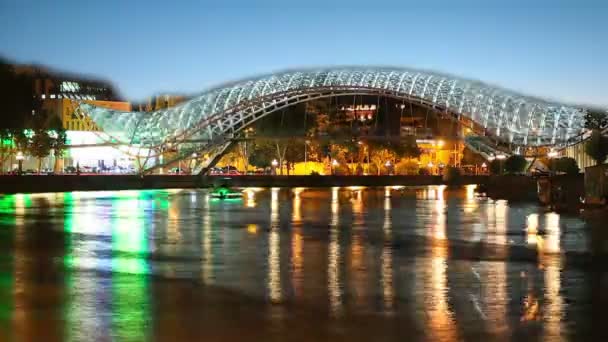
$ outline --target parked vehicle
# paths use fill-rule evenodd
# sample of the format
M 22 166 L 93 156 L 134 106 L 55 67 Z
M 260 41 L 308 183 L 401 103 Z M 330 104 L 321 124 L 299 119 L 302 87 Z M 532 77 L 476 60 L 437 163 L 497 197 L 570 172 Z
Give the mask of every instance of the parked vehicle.
M 217 167 L 214 167 L 210 169 L 209 172 L 210 175 L 222 175 L 224 173 L 222 169 Z
M 179 168 L 175 167 L 176 168 L 172 168 L 167 172 L 170 174 L 187 174 L 187 173 L 183 168 Z

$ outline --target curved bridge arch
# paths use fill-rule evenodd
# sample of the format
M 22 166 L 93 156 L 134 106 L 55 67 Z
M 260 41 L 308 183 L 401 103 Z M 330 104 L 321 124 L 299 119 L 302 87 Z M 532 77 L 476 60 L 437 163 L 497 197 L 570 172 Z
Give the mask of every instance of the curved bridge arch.
M 560 145 L 582 132 L 585 112 L 577 108 L 526 96 L 484 83 L 426 71 L 398 68 L 348 67 L 287 71 L 237 82 L 210 90 L 178 106 L 149 113 L 136 112 L 132 113 L 118 112 L 81 103 L 79 108 L 88 115 L 115 141 L 125 144 L 140 145 L 161 153 L 163 147 L 172 144 L 180 144 L 182 148 L 177 158 L 185 158 L 193 152 L 215 149 L 223 150 L 228 144 L 231 136 L 247 125 L 275 111 L 295 104 L 320 98 L 341 95 L 376 95 L 387 96 L 465 117 L 479 125 L 496 140 L 518 146 Z

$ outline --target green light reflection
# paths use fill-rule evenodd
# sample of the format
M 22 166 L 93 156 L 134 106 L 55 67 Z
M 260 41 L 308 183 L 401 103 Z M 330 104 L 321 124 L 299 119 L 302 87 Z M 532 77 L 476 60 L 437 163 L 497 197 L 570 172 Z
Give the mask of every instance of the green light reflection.
M 146 340 L 146 328 L 148 324 L 150 307 L 148 293 L 149 289 L 148 278 L 149 268 L 146 258 L 148 248 L 147 233 L 144 214 L 145 204 L 150 205 L 151 200 L 146 192 L 139 192 L 137 197 L 128 197 L 120 196 L 112 201 L 113 212 L 112 217 L 112 259 L 111 263 L 112 273 L 112 326 L 113 336 L 122 341 L 139 341 Z

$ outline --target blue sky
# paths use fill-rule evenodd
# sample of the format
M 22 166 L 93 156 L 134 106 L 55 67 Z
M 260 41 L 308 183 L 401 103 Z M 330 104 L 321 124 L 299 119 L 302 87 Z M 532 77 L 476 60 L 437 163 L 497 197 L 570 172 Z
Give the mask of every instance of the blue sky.
M 99 76 L 111 80 L 125 97 L 136 100 L 161 92 L 181 92 L 196 93 L 225 82 L 287 68 L 333 65 L 388 65 L 430 69 L 484 81 L 529 94 L 569 102 L 608 106 L 608 1 L 563 0 L 509 1 L 454 0 L 404 1 L 377 0 L 323 1 L 279 1 L 269 0 L 149 1 L 0 0 L 0 55 L 23 63 L 38 62 L 63 70 Z

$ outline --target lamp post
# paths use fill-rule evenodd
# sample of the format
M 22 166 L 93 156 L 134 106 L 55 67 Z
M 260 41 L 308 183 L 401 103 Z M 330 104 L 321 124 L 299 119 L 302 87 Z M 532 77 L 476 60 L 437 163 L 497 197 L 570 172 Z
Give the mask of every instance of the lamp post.
M 501 176 L 503 173 L 503 163 L 506 158 L 507 157 L 503 154 L 500 154 L 496 156 L 496 159 L 499 160 L 500 172 Z
M 310 142 L 309 140 L 305 140 L 304 149 L 304 174 L 308 174 L 307 159 L 307 149 L 308 145 Z
M 555 174 L 555 168 L 554 161 L 557 156 L 558 156 L 558 152 L 554 151 L 556 150 L 551 149 L 548 153 L 547 155 L 550 160 L 550 168 L 551 174 Z
M 338 161 L 335 159 L 333 159 L 331 164 L 332 168 L 331 166 L 331 172 L 333 176 L 335 173 L 335 167 L 339 165 Z
M 277 160 L 275 159 L 273 159 L 271 163 L 271 164 L 273 168 L 273 175 L 276 175 L 276 168 L 278 164 Z
M 194 168 L 196 165 L 196 160 L 198 156 L 198 155 L 196 152 L 192 154 L 192 159 L 190 167 L 190 173 L 191 175 Z
M 22 175 L 22 166 L 24 158 L 24 156 L 22 152 L 20 151 L 18 151 L 16 157 L 16 158 L 18 162 L 18 175 Z

